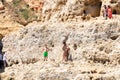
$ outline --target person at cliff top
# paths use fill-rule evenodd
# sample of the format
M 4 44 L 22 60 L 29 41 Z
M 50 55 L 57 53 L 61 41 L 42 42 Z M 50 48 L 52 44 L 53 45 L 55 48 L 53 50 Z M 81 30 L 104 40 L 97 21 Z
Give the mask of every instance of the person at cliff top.
M 111 9 L 110 5 L 108 5 L 108 18 L 111 19 L 112 17 L 112 7 Z
M 108 16 L 108 9 L 106 5 L 104 5 L 103 14 L 103 18 L 104 16 L 106 20 Z
M 45 52 L 43 53 L 44 59 L 44 61 L 47 61 L 48 59 L 48 50 L 49 50 L 47 46 L 46 44 L 43 50 Z
M 63 53 L 63 59 L 62 60 L 66 62 L 68 61 L 68 58 L 70 49 L 66 43 L 67 42 L 63 42 L 63 48 L 62 48 L 64 52 Z

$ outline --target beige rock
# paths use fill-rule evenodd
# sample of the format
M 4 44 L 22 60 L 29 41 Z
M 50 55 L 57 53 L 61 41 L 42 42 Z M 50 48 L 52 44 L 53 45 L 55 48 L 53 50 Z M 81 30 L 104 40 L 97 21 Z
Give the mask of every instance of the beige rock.
M 116 0 L 96 0 L 44 0 L 44 6 L 42 6 L 42 10 L 39 16 L 39 12 L 38 14 L 40 22 L 35 21 L 31 23 L 24 27 L 20 26 L 17 22 L 11 21 L 14 20 L 9 18 L 13 17 L 9 14 L 8 16 L 3 17 L 3 14 L 6 15 L 6 11 L 0 15 L 1 20 L 0 21 L 0 34 L 4 35 L 6 36 L 2 39 L 3 45 L 4 43 L 3 51 L 5 51 L 7 56 L 7 60 L 9 67 L 6 68 L 4 72 L 0 74 L 2 80 L 10 79 L 17 80 L 81 80 L 118 80 L 120 79 L 120 36 L 119 38 L 120 32 L 120 27 L 119 29 L 120 23 L 120 17 L 119 15 L 113 15 L 113 19 L 104 20 L 101 16 L 101 11 L 103 7 L 103 5 L 108 4 L 112 7 L 113 11 L 114 14 L 119 14 L 119 2 Z M 67 34 L 69 34 L 67 42 L 68 45 L 69 43 L 70 50 L 70 54 L 72 58 L 73 61 L 69 61 L 64 63 L 62 62 L 63 52 L 62 48 L 63 46 L 62 42 Z M 48 53 L 48 61 L 43 61 L 43 51 L 42 51 L 45 44 L 47 44 L 50 49 L 51 49 Z M 74 44 L 76 44 L 77 48 L 77 50 L 73 49 Z M 26 0 L 26 3 L 29 4 L 30 0 Z M 82 22 L 81 18 L 84 19 Z M 37 0 L 32 0 L 35 1 Z

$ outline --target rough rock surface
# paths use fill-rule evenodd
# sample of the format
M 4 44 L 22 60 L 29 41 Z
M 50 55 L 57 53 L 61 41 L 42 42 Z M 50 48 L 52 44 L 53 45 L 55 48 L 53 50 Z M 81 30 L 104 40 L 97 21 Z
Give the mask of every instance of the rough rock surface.
M 113 13 L 114 14 L 118 15 L 119 13 L 120 15 L 120 1 L 118 0 L 21 0 L 23 1 L 19 0 L 7 0 L 6 3 L 10 5 L 8 6 L 5 5 L 5 8 L 9 8 L 9 10 L 12 16 L 15 17 L 15 20 L 20 23 L 25 25 L 30 22 L 33 21 L 37 20 L 41 22 L 48 21 L 61 21 L 66 22 L 64 21 L 69 21 L 74 20 L 72 21 L 87 20 L 85 19 L 89 20 L 92 17 L 98 17 L 103 15 L 102 12 L 103 6 L 106 5 L 110 5 L 112 7 Z M 39 3 L 42 2 L 42 4 L 40 7 Z M 19 6 L 16 5 L 20 4 L 19 5 Z M 10 11 L 11 9 L 12 11 L 12 12 Z M 14 11 L 15 9 L 17 11 Z M 36 10 L 39 9 L 41 10 Z M 14 12 L 14 15 L 13 13 Z
M 10 14 L 8 9 L 6 8 L 2 9 L 4 10 L 0 10 L 0 34 L 4 36 L 5 35 L 9 34 L 11 32 L 17 31 L 19 29 L 23 27 L 23 26 L 18 23 L 15 21 L 12 20 L 14 19 L 10 16 L 12 15 Z M 2 3 L 1 0 L 0 3 Z
M 6 68 L 5 72 L 1 74 L 1 79 L 6 80 L 119 80 L 120 78 L 120 66 L 113 66 L 115 67 L 110 66 L 106 66 L 99 64 L 94 64 L 96 65 L 92 64 L 93 65 L 84 62 L 82 63 L 78 61 L 73 61 L 71 64 L 71 62 L 64 64 L 66 63 L 60 63 L 60 62 L 58 63 L 49 61 L 47 62 L 39 61 L 39 62 L 32 64 L 27 64 L 29 65 L 25 64 L 24 65 L 20 64 L 11 66 L 13 67 Z
M 79 18 L 80 20 L 80 16 L 83 16 L 84 14 L 87 15 L 94 17 L 98 17 L 98 16 L 102 15 L 103 4 L 104 5 L 110 5 L 112 7 L 114 15 L 115 14 L 120 14 L 120 1 L 118 0 L 96 0 L 98 1 L 94 0 L 40 0 L 40 1 L 44 2 L 44 6 L 42 7 L 42 11 L 40 19 L 41 21 L 56 20 L 56 19 L 62 21 L 68 21 L 69 19 L 72 20 L 70 19 L 75 19 Z M 28 1 L 29 4 L 30 2 L 29 0 L 25 0 Z
M 15 26 L 16 26 L 17 30 L 12 28 L 12 33 L 8 34 L 4 32 L 3 30 L 5 26 L 1 26 L 0 33 L 3 34 L 7 34 L 3 39 L 2 40 L 4 47 L 3 46 L 3 51 L 5 51 L 7 56 L 7 60 L 9 67 L 6 68 L 4 73 L 0 73 L 0 79 L 5 80 L 120 80 L 120 23 L 120 15 L 119 17 L 120 11 L 119 0 L 84 0 L 44 0 L 44 7 L 43 5 L 41 16 L 38 18 L 41 18 L 39 22 L 35 21 L 31 23 L 24 27 L 19 28 L 17 23 L 13 23 L 15 22 L 10 20 L 12 19 L 7 18 L 8 23 L 7 23 L 10 27 Z M 68 36 L 67 44 L 69 44 L 71 57 L 72 55 L 73 62 L 69 62 L 65 63 L 62 62 L 62 52 L 63 54 L 62 47 L 62 42 L 64 39 L 67 34 Z M 106 4 L 110 4 L 112 8 L 115 15 L 113 15 L 113 19 L 103 20 L 105 19 L 101 16 L 102 6 Z M 47 44 L 51 50 L 50 52 L 49 50 L 49 59 L 47 62 L 43 62 L 43 54 L 42 50 L 45 44 Z M 77 49 L 75 50 L 73 49 L 73 45 L 77 44 Z M 11 0 L 7 0 L 5 1 L 12 2 L 12 0 Z M 6 32 L 6 30 L 10 31 L 11 29 L 10 28 L 5 30 Z M 1 25 L 3 25 L 2 21 L 1 19 Z M 1 16 L 2 19 L 5 17 Z M 7 21 L 4 21 L 4 25 L 5 23 Z M 30 0 L 25 0 L 28 1 Z
M 120 60 L 120 48 L 119 46 L 120 42 L 119 38 L 120 40 L 119 34 L 120 36 L 119 20 L 113 19 L 115 20 L 94 20 L 80 23 L 76 22 L 67 23 L 59 22 L 53 23 L 49 22 L 41 23 L 34 22 L 30 24 L 22 29 L 21 29 L 16 33 L 12 33 L 3 38 L 4 49 L 3 49 L 6 53 L 7 54 L 8 64 L 13 67 L 7 68 L 10 73 L 9 69 L 10 70 L 15 70 L 13 69 L 15 68 L 19 68 L 22 69 L 21 67 L 17 67 L 22 64 L 23 64 L 24 67 L 27 63 L 31 69 L 33 66 L 35 67 L 34 63 L 40 65 L 38 66 L 43 68 L 38 69 L 35 71 L 33 67 L 33 72 L 30 71 L 30 75 L 26 73 L 29 72 L 29 68 L 26 68 L 25 74 L 27 74 L 24 79 L 22 80 L 31 79 L 35 80 L 38 76 L 42 76 L 38 78 L 42 79 L 46 80 L 48 79 L 53 80 L 53 77 L 57 78 L 54 80 L 62 80 L 66 79 L 77 80 L 83 79 L 82 80 L 93 80 L 99 79 L 108 80 L 112 79 L 115 80 L 119 80 L 119 71 L 115 74 L 110 71 L 112 70 L 117 71 L 111 68 L 115 67 L 119 70 Z M 64 38 L 69 32 L 69 34 L 67 42 L 69 45 L 71 49 L 70 54 L 72 55 L 73 61 L 63 66 L 63 67 L 68 66 L 73 70 L 73 74 L 69 73 L 69 68 L 67 67 L 65 69 L 60 67 L 55 68 L 53 67 L 51 62 L 55 60 L 55 65 L 58 66 L 62 65 L 64 63 L 61 63 L 63 50 L 62 52 L 62 42 Z M 43 61 L 43 54 L 42 49 L 45 44 L 49 44 L 47 45 L 53 50 L 49 52 L 49 62 L 43 65 L 42 66 L 39 62 Z M 109 68 L 110 72 L 106 70 L 107 71 L 104 70 L 99 73 L 99 70 L 93 71 L 93 73 L 89 72 L 89 69 L 91 72 L 91 68 L 96 67 L 96 69 L 99 65 L 101 66 L 99 69 L 104 69 L 104 67 Z M 11 77 L 17 80 L 19 79 L 19 76 L 16 76 L 24 72 L 16 72 L 20 69 L 15 69 L 16 73 L 13 71 L 14 73 L 7 74 L 9 75 L 9 76 L 13 74 Z M 50 73 L 49 75 L 46 71 L 44 75 L 39 72 L 37 74 L 36 72 L 38 70 L 44 69 L 46 65 L 50 70 L 48 70 Z M 90 67 L 90 69 L 88 67 L 87 71 L 83 71 L 83 72 L 79 71 L 75 71 L 76 69 L 85 70 L 82 68 L 77 67 L 77 65 L 79 66 L 83 65 L 83 67 L 86 63 L 86 66 Z M 73 47 L 74 44 L 77 44 L 77 50 L 74 50 Z M 54 71 L 58 70 L 58 72 L 51 72 L 52 71 L 56 70 Z M 60 70 L 63 70 L 63 73 L 61 74 Z M 32 74 L 36 74 L 36 76 L 33 76 L 32 75 Z M 75 64 L 75 66 L 71 66 L 74 64 Z M 24 75 L 20 75 L 23 77 L 24 77 Z M 48 75 L 50 76 L 46 77 L 44 77 Z M 77 77 L 72 77 L 72 76 L 76 76 Z M 28 77 L 32 76 L 31 78 Z M 52 70 L 50 69 L 54 69 L 54 70 Z M 68 78 L 65 77 L 68 76 Z M 68 64 L 72 63 L 69 65 Z M 16 64 L 18 65 L 13 65 Z
M 55 23 L 47 22 L 40 24 L 42 23 L 32 23 L 16 32 L 6 36 L 3 40 L 4 47 L 4 51 L 6 51 L 9 57 L 7 58 L 13 62 L 17 62 L 15 61 L 22 62 L 27 61 L 27 59 L 32 58 L 40 58 L 40 56 L 42 56 L 41 48 L 46 44 L 48 44 L 51 49 L 53 49 L 51 52 L 50 50 L 50 54 L 56 54 L 56 56 L 57 57 L 59 58 L 59 54 L 61 54 L 62 52 L 61 48 L 62 46 L 62 42 L 64 38 L 67 34 L 69 34 L 67 42 L 71 47 L 75 44 L 77 44 L 78 48 L 76 51 L 72 50 L 73 51 L 72 54 L 76 56 L 74 56 L 72 57 L 76 59 L 85 58 L 97 61 L 95 60 L 97 59 L 98 61 L 101 56 L 100 60 L 101 60 L 101 58 L 106 58 L 105 61 L 107 61 L 107 60 L 111 62 L 110 58 L 112 57 L 110 56 L 116 55 L 116 56 L 120 57 L 119 54 L 120 50 L 119 43 L 120 36 L 119 38 L 120 33 L 119 30 L 120 30 L 119 25 L 120 27 L 119 23 L 118 25 L 119 21 L 115 19 L 113 23 L 112 20 L 104 20 L 100 22 L 99 20 L 94 20 L 90 22 L 76 23 L 78 22 L 66 23 L 60 22 L 62 23 L 57 22 Z M 58 54 L 57 55 L 55 49 L 58 47 L 60 48 L 56 50 Z M 89 56 L 91 55 L 94 55 L 94 57 Z M 119 58 L 118 57 L 118 62 L 119 60 Z M 82 55 L 79 55 L 80 53 Z M 54 56 L 50 56 L 53 57 L 55 57 Z M 20 55 L 15 55 L 18 54 Z M 76 55 L 77 53 L 78 55 Z M 102 55 L 100 56 L 98 55 Z M 104 62 L 104 60 L 102 61 Z M 113 63 L 113 60 L 112 61 Z

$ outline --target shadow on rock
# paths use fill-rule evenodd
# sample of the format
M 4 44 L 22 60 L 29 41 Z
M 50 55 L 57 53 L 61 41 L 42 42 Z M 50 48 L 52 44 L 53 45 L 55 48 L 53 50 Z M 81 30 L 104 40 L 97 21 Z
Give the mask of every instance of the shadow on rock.
M 3 73 L 4 71 L 4 67 L 2 70 L 0 67 L 0 73 Z M 0 78 L 0 80 L 1 80 L 1 79 Z

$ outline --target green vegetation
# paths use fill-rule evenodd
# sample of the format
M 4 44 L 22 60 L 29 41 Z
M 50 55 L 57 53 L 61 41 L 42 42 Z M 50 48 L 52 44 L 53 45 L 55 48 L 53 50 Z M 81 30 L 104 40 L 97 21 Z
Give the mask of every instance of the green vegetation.
M 15 7 L 19 5 L 20 1 L 21 0 L 14 0 L 13 3 L 13 4 Z
M 9 4 L 8 8 L 13 12 L 10 12 L 11 14 L 14 18 L 13 17 L 14 21 L 15 21 L 19 23 L 24 25 L 28 24 L 28 23 L 36 20 L 37 22 L 38 18 L 39 14 L 38 16 L 33 10 L 29 8 L 28 4 L 25 4 L 27 3 L 23 0 L 13 0 L 13 2 L 11 3 L 7 3 Z
M 31 16 L 29 15 L 31 15 L 31 11 L 26 3 L 22 0 L 14 0 L 11 6 L 12 6 L 13 9 L 14 7 L 14 14 L 17 15 L 16 20 L 21 23 L 28 22 L 28 21 Z
M 21 9 L 19 10 L 21 13 L 22 17 L 26 20 L 28 20 L 29 16 L 29 12 L 30 13 L 28 9 Z

